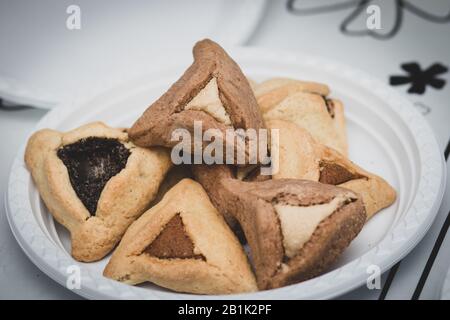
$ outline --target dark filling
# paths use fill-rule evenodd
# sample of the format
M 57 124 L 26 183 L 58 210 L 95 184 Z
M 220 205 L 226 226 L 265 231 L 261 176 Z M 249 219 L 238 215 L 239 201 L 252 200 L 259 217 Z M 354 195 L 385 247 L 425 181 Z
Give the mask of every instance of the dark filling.
M 335 106 L 333 101 L 329 99 L 326 99 L 326 104 L 327 110 L 331 117 L 334 118 L 335 116 Z
M 322 96 L 321 96 L 324 101 L 326 107 L 328 112 L 333 119 L 335 116 L 335 106 L 333 100 L 326 98 L 328 97 Z
M 321 161 L 320 166 L 320 175 L 319 182 L 334 185 L 338 185 L 346 182 L 352 180 L 356 179 L 365 178 L 364 176 L 357 174 L 351 172 L 342 166 L 331 162 Z
M 63 147 L 58 150 L 57 154 L 67 168 L 71 184 L 77 195 L 91 215 L 95 215 L 99 198 L 102 191 L 108 181 L 122 170 L 126 165 L 130 152 L 125 146 L 116 139 L 92 137 L 89 137 Z
M 186 233 L 184 227 L 182 220 L 179 214 L 177 214 L 167 223 L 162 231 L 148 247 L 144 249 L 144 253 L 145 253 L 158 258 L 165 259 L 177 258 L 186 259 L 192 258 L 206 260 L 203 256 L 194 253 L 194 246 L 192 241 Z
M 266 181 L 271 179 L 271 175 L 262 175 L 261 172 L 261 167 L 259 166 L 255 166 L 254 168 L 249 171 L 245 177 L 243 177 L 242 181 L 253 182 Z

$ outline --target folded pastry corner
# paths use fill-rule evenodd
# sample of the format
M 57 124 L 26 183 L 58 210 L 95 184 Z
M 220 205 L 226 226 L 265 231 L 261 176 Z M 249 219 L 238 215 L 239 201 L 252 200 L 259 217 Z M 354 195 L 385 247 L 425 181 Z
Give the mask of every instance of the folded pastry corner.
M 255 85 L 254 90 L 259 106 L 263 112 L 267 111 L 290 95 L 299 92 L 304 92 L 311 93 L 325 97 L 329 95 L 330 91 L 327 85 L 321 83 L 297 80 L 288 78 L 272 78 Z
M 341 152 L 342 154 L 347 155 L 348 149 L 343 105 L 340 101 L 324 97 L 315 93 L 300 91 L 288 95 L 276 104 L 272 105 L 269 109 L 263 110 L 263 117 L 266 122 L 272 120 L 284 120 L 294 123 L 307 131 L 319 142 Z
M 207 191 L 211 200 L 223 215 L 232 215 L 238 222 L 244 233 L 249 245 L 259 289 L 275 288 L 309 279 L 327 271 L 363 227 L 366 217 L 365 210 L 360 196 L 347 189 L 305 180 L 284 179 L 253 182 L 244 182 L 233 178 L 228 166 L 196 166 L 194 170 L 194 175 Z
M 219 213 L 211 203 L 207 195 L 200 184 L 190 179 L 183 179 L 165 194 L 160 202 L 145 213 L 130 226 L 105 269 L 103 274 L 107 277 L 130 284 L 136 284 L 148 281 L 175 291 L 202 294 L 226 294 L 255 291 L 256 283 L 246 256 L 242 247 Z
M 72 255 L 76 260 L 88 262 L 101 259 L 117 244 L 131 222 L 142 214 L 156 194 L 160 183 L 171 165 L 169 153 L 161 148 L 145 149 L 137 147 L 129 141 L 127 133 L 123 130 L 111 128 L 100 122 L 88 124 L 65 133 L 48 129 L 38 131 L 29 138 L 25 153 L 25 161 L 43 201 L 54 218 L 70 231 L 72 242 Z
M 267 128 L 277 128 L 279 131 L 279 139 L 278 143 L 279 157 L 272 161 L 277 161 L 276 165 L 278 172 L 272 175 L 272 179 L 305 179 L 347 188 L 361 195 L 367 212 L 367 219 L 369 219 L 376 213 L 382 209 L 391 205 L 396 200 L 396 192 L 392 186 L 382 178 L 363 169 L 335 150 L 317 142 L 307 131 L 296 125 L 290 122 L 281 120 L 271 120 L 266 122 Z
M 171 188 L 177 184 L 182 180 L 187 178 L 192 179 L 192 173 L 188 165 L 180 164 L 182 165 L 173 165 L 166 175 L 164 179 L 161 183 L 159 188 L 157 194 L 152 202 L 149 207 L 151 207 L 161 201 L 164 196 Z
M 180 79 L 171 86 L 157 101 L 153 103 L 135 123 L 129 131 L 130 138 L 137 145 L 146 147 L 151 146 L 161 146 L 172 147 L 179 142 L 172 140 L 172 133 L 177 129 L 186 129 L 193 135 L 195 121 L 201 121 L 203 131 L 210 129 L 216 129 L 222 132 L 224 151 L 227 144 L 233 143 L 233 150 L 239 146 L 233 142 L 240 137 L 236 134 L 232 135 L 233 141 L 226 141 L 225 131 L 230 128 L 247 130 L 251 128 L 257 130 L 263 127 L 263 121 L 260 111 L 249 82 L 239 67 L 217 43 L 207 39 L 199 42 L 193 48 L 194 62 L 185 72 Z

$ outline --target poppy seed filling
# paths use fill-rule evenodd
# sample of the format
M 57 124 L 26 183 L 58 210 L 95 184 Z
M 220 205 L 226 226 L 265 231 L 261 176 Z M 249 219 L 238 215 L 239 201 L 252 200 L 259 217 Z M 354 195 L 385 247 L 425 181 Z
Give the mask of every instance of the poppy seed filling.
M 125 168 L 128 158 L 131 153 L 123 144 L 116 139 L 108 138 L 88 137 L 71 144 L 61 147 L 57 152 L 58 156 L 67 168 L 70 181 L 73 188 L 79 198 L 91 215 L 95 215 L 99 198 L 107 182 Z

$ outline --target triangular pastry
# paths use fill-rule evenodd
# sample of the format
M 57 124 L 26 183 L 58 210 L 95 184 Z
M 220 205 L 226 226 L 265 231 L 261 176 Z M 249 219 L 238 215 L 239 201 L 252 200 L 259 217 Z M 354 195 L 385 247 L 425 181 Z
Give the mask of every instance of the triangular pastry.
M 98 121 L 64 133 L 48 129 L 41 130 L 32 135 L 28 142 L 25 154 L 25 161 L 42 198 L 48 209 L 55 219 L 70 231 L 72 243 L 72 255 L 76 260 L 88 262 L 101 259 L 112 250 L 133 220 L 141 215 L 155 196 L 160 184 L 171 165 L 168 151 L 161 148 L 147 149 L 140 148 L 131 143 L 125 130 L 111 128 Z
M 184 179 L 169 190 L 158 204 L 147 211 L 136 221 L 129 228 L 104 271 L 104 276 L 130 284 L 136 284 L 148 281 L 175 291 L 202 294 L 225 294 L 256 291 L 256 283 L 246 256 L 242 247 L 217 210 L 211 203 L 207 195 L 200 184 L 190 179 Z
M 283 179 L 287 178 L 296 179 L 305 179 L 347 188 L 361 194 L 365 206 L 368 219 L 380 210 L 391 205 L 396 200 L 396 192 L 384 179 L 363 169 L 355 164 L 338 152 L 326 146 L 315 141 L 311 135 L 305 130 L 290 122 L 279 120 L 273 120 L 266 123 L 269 129 L 279 129 L 279 157 L 272 160 L 279 163 L 274 163 L 274 166 L 278 168 L 278 171 L 272 175 L 272 179 Z
M 173 165 L 166 175 L 159 188 L 157 194 L 154 199 L 150 205 L 151 207 L 158 203 L 171 188 L 177 184 L 182 180 L 186 178 L 192 178 L 192 173 L 190 169 L 189 165 L 180 164 L 182 165 Z
M 309 279 L 327 271 L 363 227 L 366 217 L 364 207 L 359 195 L 347 189 L 305 180 L 284 179 L 255 182 L 243 182 L 234 178 L 230 168 L 225 166 L 194 166 L 194 175 L 207 191 L 211 200 L 223 215 L 232 215 L 239 223 L 249 244 L 259 289 L 275 288 Z
M 179 142 L 171 138 L 175 129 L 187 129 L 192 135 L 194 131 L 194 121 L 201 121 L 203 132 L 208 129 L 218 129 L 222 134 L 223 150 L 226 151 L 226 145 L 233 143 L 232 151 L 242 147 L 233 141 L 227 141 L 225 131 L 230 128 L 247 130 L 251 128 L 257 130 L 263 127 L 263 120 L 257 103 L 249 83 L 238 66 L 219 45 L 208 39 L 197 43 L 193 48 L 194 61 L 178 81 L 171 86 L 168 91 L 149 107 L 130 129 L 129 134 L 132 141 L 140 146 L 161 146 L 172 147 Z M 234 134 L 231 138 L 244 140 L 238 134 Z
M 330 91 L 327 85 L 315 82 L 302 81 L 288 78 L 271 78 L 254 86 L 254 92 L 261 110 L 265 112 L 282 101 L 289 95 L 299 92 L 307 92 L 319 95 L 325 97 L 329 95 Z
M 308 92 L 298 92 L 288 95 L 278 103 L 263 111 L 263 117 L 265 121 L 276 120 L 283 120 L 292 122 L 308 131 L 317 141 L 338 151 L 345 155 L 348 153 L 346 130 L 343 106 L 341 102 L 333 99 L 329 99 L 317 94 Z M 273 94 L 269 92 L 267 95 Z

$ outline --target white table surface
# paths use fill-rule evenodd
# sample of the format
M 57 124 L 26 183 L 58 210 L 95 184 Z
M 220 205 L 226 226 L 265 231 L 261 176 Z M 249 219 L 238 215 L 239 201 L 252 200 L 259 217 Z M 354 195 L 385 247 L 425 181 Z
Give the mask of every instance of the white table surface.
M 450 58 L 450 42 L 448 38 L 450 24 L 435 24 L 424 21 L 406 12 L 403 25 L 399 32 L 392 40 L 377 40 L 367 36 L 361 37 L 350 37 L 339 32 L 339 23 L 348 15 L 348 10 L 317 15 L 299 17 L 288 12 L 284 0 L 271 1 L 260 24 L 247 45 L 261 46 L 311 52 L 350 64 L 367 71 L 387 82 L 390 74 L 402 73 L 399 66 L 402 62 L 417 61 L 424 67 L 435 62 L 440 62 L 448 66 Z M 35 267 L 22 251 L 13 236 L 6 221 L 3 196 L 6 188 L 10 165 L 18 149 L 37 122 L 46 112 L 42 110 L 26 109 L 18 111 L 8 111 L 0 110 L 0 279 L 0 299 L 80 299 L 77 295 L 53 281 Z M 379 299 L 381 295 L 388 299 L 411 299 L 417 290 L 418 284 L 427 263 L 431 268 L 420 294 L 415 296 L 421 299 L 438 299 L 444 275 L 450 264 L 450 236 L 441 231 L 450 210 L 450 192 L 448 187 L 438 215 L 430 230 L 421 242 L 399 265 L 389 285 L 389 290 L 369 290 L 364 287 L 353 291 L 340 298 L 347 299 Z M 414 103 L 424 105 L 431 109 L 425 116 L 434 129 L 443 153 L 450 138 L 450 83 L 441 90 L 427 88 L 425 95 L 407 95 Z M 438 1 L 433 9 L 445 7 L 449 1 Z M 440 233 L 442 244 L 438 252 L 435 247 Z M 382 277 L 383 289 L 390 272 L 386 272 Z M 406 86 L 398 86 L 399 92 L 406 94 Z M 434 247 L 437 254 L 434 261 L 430 257 Z M 449 83 L 449 73 L 443 76 Z M 450 165 L 448 160 L 447 169 L 450 173 Z M 447 185 L 450 185 L 450 180 L 447 175 Z

